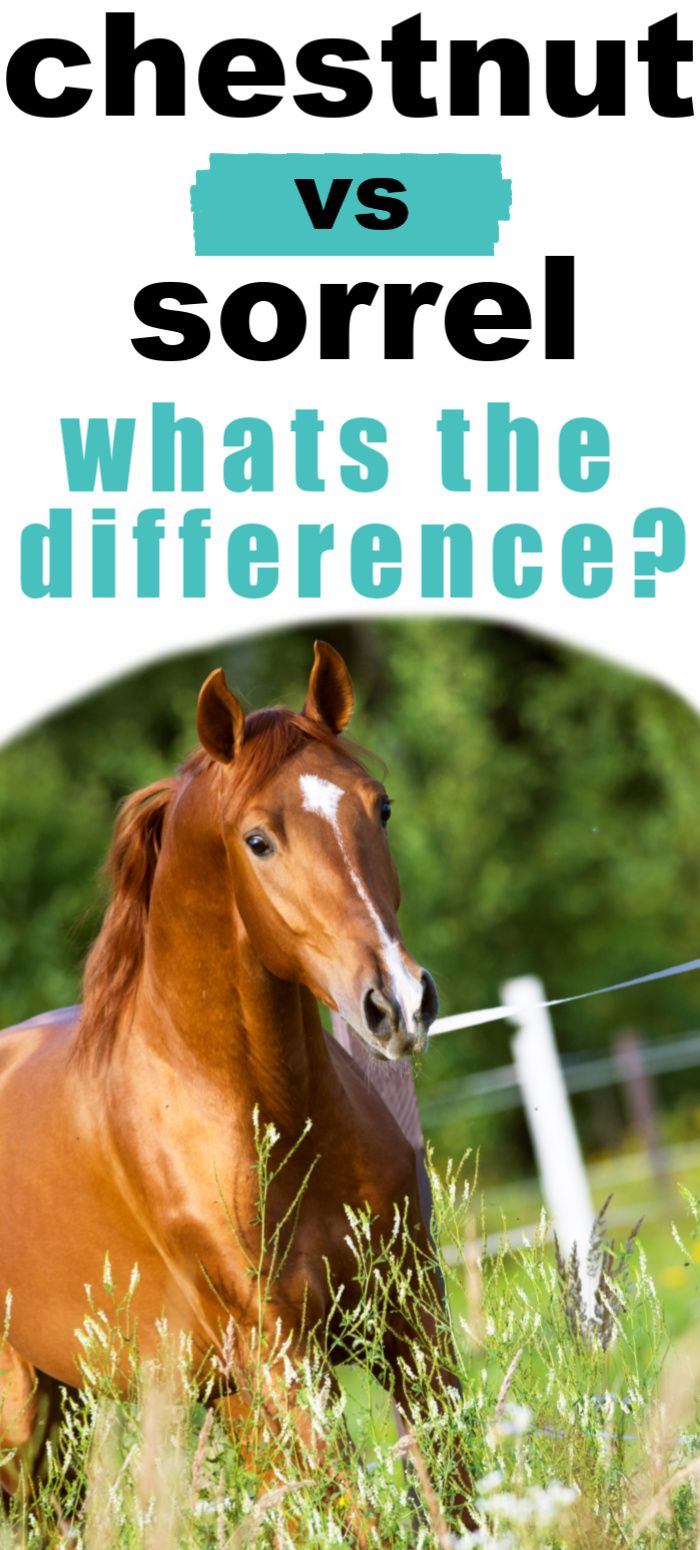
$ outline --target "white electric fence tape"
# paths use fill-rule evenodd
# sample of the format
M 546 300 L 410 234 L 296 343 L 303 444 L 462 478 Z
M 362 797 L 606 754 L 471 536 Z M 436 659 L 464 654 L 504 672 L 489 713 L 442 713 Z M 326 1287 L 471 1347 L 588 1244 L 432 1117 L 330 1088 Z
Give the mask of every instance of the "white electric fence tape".
M 685 963 L 615 984 L 571 996 L 538 1002 L 537 1009 L 547 1009 L 565 1005 L 602 995 L 681 975 L 700 969 L 700 957 Z M 502 1004 L 497 1007 L 464 1013 L 437 1019 L 429 1030 L 432 1037 L 507 1019 L 518 1020 L 522 1009 L 515 1005 Z

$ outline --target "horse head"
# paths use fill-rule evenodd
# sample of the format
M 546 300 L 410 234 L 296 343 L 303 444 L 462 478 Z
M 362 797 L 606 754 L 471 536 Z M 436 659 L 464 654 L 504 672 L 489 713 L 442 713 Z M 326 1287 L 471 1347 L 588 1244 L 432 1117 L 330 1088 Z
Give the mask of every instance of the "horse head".
M 340 1012 L 374 1054 L 392 1060 L 423 1051 L 439 1005 L 433 978 L 411 958 L 403 943 L 396 917 L 401 892 L 386 833 L 392 806 L 382 783 L 371 778 L 352 750 L 339 739 L 353 712 L 353 689 L 345 663 L 332 647 L 317 641 L 305 704 L 300 714 L 280 709 L 245 714 L 220 669 L 209 676 L 199 696 L 197 727 L 202 746 L 219 768 L 222 829 L 237 909 L 251 943 L 267 971 L 280 979 L 305 985 L 322 1003 Z

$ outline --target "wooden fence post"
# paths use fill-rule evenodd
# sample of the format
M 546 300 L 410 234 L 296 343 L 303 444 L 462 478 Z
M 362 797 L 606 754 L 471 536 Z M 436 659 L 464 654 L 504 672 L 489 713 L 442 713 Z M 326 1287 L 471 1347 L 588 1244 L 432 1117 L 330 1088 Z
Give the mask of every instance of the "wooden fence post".
M 614 1051 L 620 1075 L 627 1116 L 647 1151 L 652 1176 L 659 1187 L 668 1187 L 668 1179 L 658 1121 L 658 1108 L 655 1085 L 652 1077 L 646 1068 L 644 1058 L 644 1044 L 638 1033 L 630 1029 L 617 1034 L 614 1043 Z

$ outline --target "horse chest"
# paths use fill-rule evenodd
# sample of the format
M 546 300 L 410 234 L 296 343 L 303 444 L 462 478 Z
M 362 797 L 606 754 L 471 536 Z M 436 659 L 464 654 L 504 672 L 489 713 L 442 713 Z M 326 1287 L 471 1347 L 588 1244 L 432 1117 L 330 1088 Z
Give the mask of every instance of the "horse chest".
M 394 1230 L 396 1210 L 402 1211 L 407 1198 L 413 1204 L 415 1174 L 412 1153 L 405 1159 L 401 1158 L 393 1169 L 347 1168 L 344 1172 L 323 1167 L 323 1158 L 312 1178 L 299 1216 L 294 1238 L 289 1244 L 280 1284 L 286 1294 L 303 1298 L 315 1291 L 319 1316 L 330 1308 L 332 1301 L 331 1287 L 335 1289 L 342 1285 L 351 1290 L 358 1277 L 358 1257 L 352 1242 L 357 1241 L 379 1264 Z M 412 1216 L 419 1215 L 413 1206 Z
M 344 1285 L 352 1298 L 357 1278 L 357 1262 L 348 1241 L 353 1231 L 345 1207 L 372 1220 L 372 1238 L 377 1247 L 390 1239 L 397 1208 L 415 1194 L 415 1155 L 376 1098 L 352 1079 L 336 1104 L 315 1104 L 310 1131 L 298 1146 L 291 1126 L 274 1146 L 265 1167 L 255 1152 L 248 1103 L 225 1104 L 206 1085 L 186 1102 L 167 1067 L 150 1086 L 155 1096 L 145 1125 L 142 1106 L 121 1104 L 119 1112 L 139 1115 L 129 1124 L 123 1118 L 119 1138 L 124 1176 L 136 1210 L 161 1253 L 164 1270 L 188 1306 L 202 1342 L 211 1341 L 230 1313 L 238 1323 L 256 1322 L 261 1297 L 272 1326 L 278 1317 L 288 1329 L 325 1320 L 333 1304 L 333 1288 Z

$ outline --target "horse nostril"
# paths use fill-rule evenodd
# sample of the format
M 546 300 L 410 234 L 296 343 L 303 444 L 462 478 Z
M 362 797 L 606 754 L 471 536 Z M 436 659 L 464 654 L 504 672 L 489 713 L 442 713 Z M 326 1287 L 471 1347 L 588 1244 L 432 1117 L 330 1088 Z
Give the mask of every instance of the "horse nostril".
M 420 1022 L 424 1028 L 428 1028 L 436 1019 L 439 1008 L 439 1000 L 435 983 L 428 971 L 423 971 L 421 975 L 423 990 L 419 1014 Z
M 378 989 L 370 989 L 365 995 L 363 1005 L 363 1013 L 366 1026 L 369 1032 L 376 1037 L 387 1039 L 395 1028 L 395 1010 L 391 1002 Z

